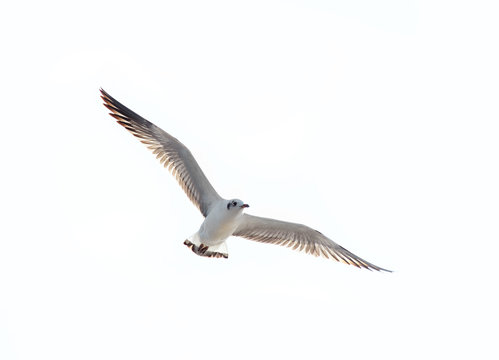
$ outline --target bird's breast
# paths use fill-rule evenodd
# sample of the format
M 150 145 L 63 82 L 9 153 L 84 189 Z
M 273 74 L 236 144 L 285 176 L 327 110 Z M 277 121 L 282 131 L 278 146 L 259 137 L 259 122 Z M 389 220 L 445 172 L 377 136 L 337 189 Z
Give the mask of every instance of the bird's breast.
M 240 216 L 228 216 L 222 213 L 216 214 L 210 214 L 206 217 L 199 230 L 199 235 L 202 242 L 208 245 L 214 245 L 218 244 L 222 242 L 230 236 L 231 236 L 239 224 Z

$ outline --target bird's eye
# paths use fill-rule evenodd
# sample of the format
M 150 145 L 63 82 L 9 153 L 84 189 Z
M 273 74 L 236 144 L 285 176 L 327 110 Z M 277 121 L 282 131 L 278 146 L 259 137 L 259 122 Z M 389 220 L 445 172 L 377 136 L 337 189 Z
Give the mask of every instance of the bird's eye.
M 232 203 L 232 206 L 236 206 L 237 204 L 234 200 Z

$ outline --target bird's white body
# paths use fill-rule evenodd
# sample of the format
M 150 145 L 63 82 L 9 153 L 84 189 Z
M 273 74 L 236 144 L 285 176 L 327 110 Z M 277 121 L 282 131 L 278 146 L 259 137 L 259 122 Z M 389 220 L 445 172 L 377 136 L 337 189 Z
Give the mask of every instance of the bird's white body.
M 240 222 L 243 212 L 242 208 L 231 210 L 227 210 L 227 204 L 228 200 L 221 200 L 216 203 L 210 211 L 196 234 L 203 243 L 210 246 L 213 245 L 218 245 L 225 241 L 230 236 L 234 233 Z
M 204 251 L 209 253 L 220 254 L 224 257 L 228 257 L 228 252 L 225 240 L 232 235 L 239 225 L 242 219 L 243 209 L 248 206 L 239 200 L 228 200 L 222 199 L 213 204 L 198 231 L 186 240 L 186 245 L 194 244 L 191 247 L 195 253 L 197 249 L 203 250 L 203 244 L 205 247 Z M 238 205 L 230 206 L 233 201 Z

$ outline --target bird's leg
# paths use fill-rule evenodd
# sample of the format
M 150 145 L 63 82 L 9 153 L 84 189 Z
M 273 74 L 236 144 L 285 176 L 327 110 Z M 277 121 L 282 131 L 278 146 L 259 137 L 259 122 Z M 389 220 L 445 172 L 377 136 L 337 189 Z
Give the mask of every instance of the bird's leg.
M 199 246 L 199 253 L 204 254 L 205 254 L 209 247 L 206 245 L 201 243 Z

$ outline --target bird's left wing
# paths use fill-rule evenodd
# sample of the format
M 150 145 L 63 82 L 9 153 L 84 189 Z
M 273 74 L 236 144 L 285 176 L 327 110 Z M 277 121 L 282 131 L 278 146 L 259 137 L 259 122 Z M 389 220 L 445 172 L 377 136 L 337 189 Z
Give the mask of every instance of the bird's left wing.
M 303 251 L 317 256 L 321 256 L 361 268 L 365 268 L 371 270 L 391 272 L 366 261 L 362 259 L 328 238 L 321 233 L 305 225 L 287 222 L 244 214 L 239 225 L 232 235 L 242 237 L 259 242 L 268 243 L 290 247 L 295 250 Z
M 178 182 L 192 202 L 196 205 L 203 215 L 206 217 L 210 208 L 216 201 L 221 199 L 206 177 L 188 148 L 175 138 L 155 125 L 126 107 L 109 95 L 108 93 L 101 89 L 102 98 L 106 107 L 111 111 L 110 115 L 114 117 L 120 125 L 121 125 L 134 135 L 152 151 L 164 166 L 168 168 L 176 178 Z

